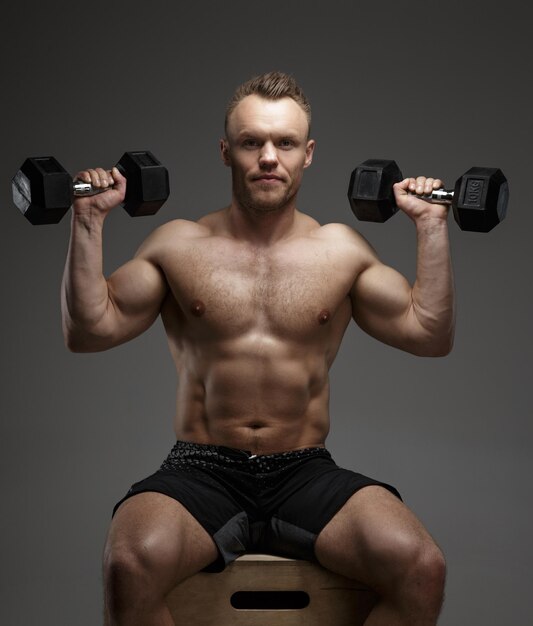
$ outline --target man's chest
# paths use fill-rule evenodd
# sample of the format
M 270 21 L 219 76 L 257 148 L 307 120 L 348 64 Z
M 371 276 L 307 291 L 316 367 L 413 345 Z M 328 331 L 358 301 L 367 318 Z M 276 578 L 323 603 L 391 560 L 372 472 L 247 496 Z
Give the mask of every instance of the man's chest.
M 224 245 L 213 245 L 189 249 L 186 255 L 183 250 L 174 255 L 167 255 L 163 268 L 173 295 L 187 323 L 220 332 L 221 328 L 238 333 L 254 328 L 262 327 L 280 334 L 301 335 L 328 327 L 340 309 L 347 307 L 348 295 L 354 276 L 354 267 L 343 263 L 341 256 L 329 245 L 304 246 L 300 243 L 265 251 L 259 251 Z

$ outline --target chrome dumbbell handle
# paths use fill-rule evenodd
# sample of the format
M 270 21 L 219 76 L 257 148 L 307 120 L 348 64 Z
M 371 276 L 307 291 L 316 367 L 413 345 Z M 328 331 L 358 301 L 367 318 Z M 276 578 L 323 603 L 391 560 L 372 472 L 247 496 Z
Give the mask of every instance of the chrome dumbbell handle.
M 454 194 L 454 190 L 436 189 L 429 194 L 419 194 L 411 193 L 408 195 L 414 195 L 430 203 L 445 204 L 451 205 L 453 201 Z
M 79 197 L 92 196 L 113 189 L 113 187 L 109 186 L 105 188 L 97 188 L 93 187 L 90 183 L 86 183 L 82 181 L 77 180 L 73 181 L 72 190 L 74 196 Z

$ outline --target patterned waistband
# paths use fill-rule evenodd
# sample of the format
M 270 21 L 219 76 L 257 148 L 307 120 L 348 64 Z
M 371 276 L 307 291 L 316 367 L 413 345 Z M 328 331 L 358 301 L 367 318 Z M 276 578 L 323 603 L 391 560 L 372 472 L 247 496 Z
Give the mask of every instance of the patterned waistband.
M 178 440 L 160 469 L 177 469 L 184 466 L 199 465 L 220 465 L 228 468 L 241 469 L 255 473 L 260 472 L 269 472 L 282 469 L 295 462 L 314 457 L 331 458 L 331 454 L 323 447 L 313 447 L 265 455 L 253 455 L 250 451 L 209 444 L 201 444 Z

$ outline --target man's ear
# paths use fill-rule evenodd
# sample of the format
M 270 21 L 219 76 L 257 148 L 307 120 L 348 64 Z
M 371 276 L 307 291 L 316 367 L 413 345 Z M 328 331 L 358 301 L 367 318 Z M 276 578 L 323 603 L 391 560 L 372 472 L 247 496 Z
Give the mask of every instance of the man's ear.
M 230 166 L 231 163 L 229 153 L 229 147 L 228 143 L 226 139 L 221 139 L 220 142 L 220 147 L 221 155 L 223 162 L 226 166 Z
M 313 157 L 315 146 L 316 145 L 315 140 L 308 140 L 306 148 L 306 160 L 305 158 L 304 168 L 306 168 L 311 165 Z

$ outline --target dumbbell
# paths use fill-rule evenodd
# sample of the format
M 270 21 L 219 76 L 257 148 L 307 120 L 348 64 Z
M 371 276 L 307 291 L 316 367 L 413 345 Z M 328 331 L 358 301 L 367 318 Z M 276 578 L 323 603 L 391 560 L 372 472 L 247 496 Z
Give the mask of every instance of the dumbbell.
M 12 180 L 12 188 L 13 202 L 30 222 L 35 225 L 59 223 L 72 204 L 73 197 L 94 195 L 110 189 L 93 188 L 90 184 L 80 181 L 73 181 L 68 173 L 54 157 L 27 158 Z M 170 195 L 168 170 L 148 151 L 125 152 L 115 167 L 127 178 L 126 196 L 121 206 L 132 216 L 154 215 Z
M 505 218 L 509 194 L 509 186 L 506 178 L 500 169 L 492 168 L 473 167 L 457 180 L 453 191 L 441 189 L 435 190 L 429 195 L 418 196 L 431 203 L 451 204 L 455 220 L 461 229 L 467 231 L 488 232 Z M 393 191 L 393 185 L 405 179 L 394 160 L 377 160 L 371 159 L 361 164 L 351 173 L 348 196 L 353 213 L 361 221 L 385 222 L 398 211 Z

